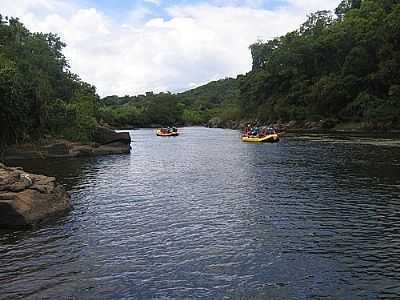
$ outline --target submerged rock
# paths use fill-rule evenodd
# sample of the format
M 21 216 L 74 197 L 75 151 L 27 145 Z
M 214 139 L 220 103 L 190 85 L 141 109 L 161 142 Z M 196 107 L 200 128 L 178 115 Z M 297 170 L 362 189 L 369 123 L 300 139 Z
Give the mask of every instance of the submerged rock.
M 10 227 L 34 225 L 53 217 L 61 215 L 68 211 L 71 207 L 70 197 L 63 187 L 57 183 L 55 178 L 41 175 L 37 175 L 24 172 L 21 168 L 10 168 L 0 163 L 0 227 Z

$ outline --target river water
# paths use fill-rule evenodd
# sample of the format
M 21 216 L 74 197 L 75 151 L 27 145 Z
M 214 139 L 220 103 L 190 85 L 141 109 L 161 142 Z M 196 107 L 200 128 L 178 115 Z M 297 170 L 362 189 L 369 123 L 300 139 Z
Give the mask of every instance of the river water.
M 72 195 L 74 210 L 65 217 L 30 230 L 18 231 L 0 231 L 0 299 L 301 299 L 400 299 L 400 144 L 397 139 L 341 138 L 327 136 L 287 137 L 277 144 L 247 144 L 240 141 L 240 133 L 232 130 L 197 128 L 184 128 L 178 138 L 160 138 L 151 130 L 136 130 L 131 132 L 133 149 L 131 154 L 82 159 L 72 159 L 21 163 L 27 170 L 56 176 Z

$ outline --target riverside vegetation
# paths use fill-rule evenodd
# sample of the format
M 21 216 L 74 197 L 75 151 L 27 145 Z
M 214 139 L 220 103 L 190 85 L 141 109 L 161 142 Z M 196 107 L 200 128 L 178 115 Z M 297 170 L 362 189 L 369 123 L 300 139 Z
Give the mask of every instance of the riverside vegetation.
M 71 157 L 75 156 L 120 153 L 126 153 L 130 151 L 130 134 L 116 133 L 99 125 L 100 121 L 99 114 L 100 100 L 95 87 L 83 81 L 75 74 L 71 72 L 68 62 L 62 51 L 65 45 L 56 34 L 31 33 L 18 19 L 0 16 L 0 157 L 16 159 L 23 158 L 54 157 Z M 81 143 L 90 145 L 82 146 Z
M 93 140 L 94 131 L 98 123 L 106 123 L 118 127 L 125 126 L 144 127 L 156 124 L 169 125 L 201 125 L 216 117 L 225 122 L 231 120 L 259 120 L 263 122 L 328 120 L 326 128 L 349 123 L 366 128 L 385 129 L 399 128 L 400 102 L 400 0 L 343 0 L 334 14 L 328 11 L 320 11 L 310 15 L 307 21 L 297 30 L 267 42 L 259 41 L 250 46 L 253 62 L 252 70 L 246 74 L 213 82 L 201 87 L 178 94 L 149 92 L 144 95 L 119 97 L 111 96 L 100 99 L 94 86 L 87 83 L 71 72 L 67 60 L 61 51 L 65 45 L 55 34 L 31 33 L 18 19 L 0 17 L 0 144 L 2 149 L 7 145 L 36 140 L 47 135 L 64 138 L 74 141 L 89 142 Z
M 257 120 L 264 123 L 272 123 L 277 121 L 301 124 L 323 120 L 324 128 L 392 129 L 400 127 L 400 31 L 400 0 L 343 0 L 334 13 L 327 11 L 321 11 L 311 14 L 298 30 L 266 42 L 258 41 L 250 46 L 253 62 L 251 71 L 234 79 L 230 78 L 212 82 L 204 86 L 176 95 L 167 93 L 120 97 L 114 96 L 104 98 L 100 110 L 101 117 L 112 125 L 129 124 L 135 126 L 147 126 L 151 124 L 205 124 L 212 118 L 218 118 L 226 125 L 228 121 Z
M 2 147 L 6 145 L 37 140 L 47 134 L 58 136 L 73 140 L 87 142 L 92 139 L 91 135 L 96 125 L 99 98 L 96 93 L 95 87 L 83 81 L 75 74 L 71 72 L 66 58 L 61 51 L 65 45 L 56 34 L 31 33 L 18 19 L 0 16 L 0 127 L 0 143 Z

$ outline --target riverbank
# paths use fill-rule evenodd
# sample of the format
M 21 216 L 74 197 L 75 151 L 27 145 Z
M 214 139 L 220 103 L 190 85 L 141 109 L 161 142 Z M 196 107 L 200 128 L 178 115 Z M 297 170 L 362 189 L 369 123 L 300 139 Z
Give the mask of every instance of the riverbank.
M 258 120 L 242 120 L 238 121 L 232 120 L 224 121 L 219 118 L 213 118 L 208 122 L 207 127 L 212 128 L 225 128 L 238 130 L 245 128 L 249 123 L 252 126 L 267 126 L 275 128 L 278 132 L 285 133 L 301 133 L 305 132 L 310 133 L 370 133 L 372 132 L 377 133 L 400 133 L 400 128 L 398 125 L 390 123 L 353 122 L 339 122 L 336 120 L 327 119 L 318 121 L 277 121 L 267 124 Z
M 64 139 L 46 138 L 40 140 L 34 143 L 28 143 L 8 146 L 2 155 L 2 159 L 5 161 L 29 159 L 65 158 L 92 156 L 116 154 L 126 154 L 130 153 L 131 147 L 130 148 L 131 138 L 128 132 L 116 132 L 106 127 L 98 126 L 93 135 L 94 141 L 91 143 L 86 143 L 72 142 Z

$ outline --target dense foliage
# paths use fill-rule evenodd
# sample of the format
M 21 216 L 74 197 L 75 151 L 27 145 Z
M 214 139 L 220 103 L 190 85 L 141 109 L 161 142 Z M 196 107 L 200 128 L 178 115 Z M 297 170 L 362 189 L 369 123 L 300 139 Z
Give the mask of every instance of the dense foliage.
M 120 97 L 116 96 L 111 96 L 101 99 L 100 117 L 103 122 L 116 126 L 134 126 L 139 127 L 157 125 L 198 125 L 207 123 L 212 117 L 219 117 L 223 120 L 240 119 L 239 96 L 239 90 L 238 81 L 234 79 L 228 78 L 222 80 L 211 82 L 205 85 L 179 94 L 163 93 L 155 94 L 150 92 L 145 95 Z
M 265 43 L 258 42 L 250 46 L 253 59 L 253 67 L 251 72 L 241 78 L 240 93 L 242 110 L 245 116 L 253 116 L 266 121 L 277 120 L 296 120 L 330 118 L 340 122 L 364 122 L 377 125 L 394 126 L 399 123 L 400 111 L 400 0 L 343 0 L 335 12 L 336 16 L 327 11 L 321 11 L 310 15 L 308 19 L 298 30 Z
M 17 19 L 0 17 L 0 145 L 32 140 L 49 134 L 75 140 L 89 141 L 97 121 L 116 126 L 184 125 L 205 123 L 212 118 L 218 117 L 222 120 L 258 119 L 267 122 L 279 120 L 311 120 L 330 119 L 332 124 L 352 122 L 367 123 L 369 127 L 392 128 L 400 125 L 400 0 L 343 0 L 335 11 L 335 15 L 328 11 L 320 11 L 310 15 L 307 21 L 297 30 L 275 39 L 265 42 L 260 41 L 250 46 L 253 61 L 252 70 L 247 74 L 212 82 L 206 85 L 178 94 L 149 92 L 144 95 L 119 97 L 111 96 L 99 100 L 94 87 L 80 80 L 78 76 L 70 72 L 68 63 L 62 52 L 64 45 L 55 34 L 30 33 Z
M 66 46 L 55 34 L 31 33 L 18 19 L 10 18 L 5 18 L 0 15 L 0 147 L 8 144 L 34 140 L 48 134 L 59 135 L 70 139 L 87 141 L 91 139 L 91 133 L 96 123 L 96 118 L 98 97 L 94 87 L 80 80 L 77 75 L 70 72 L 68 63 L 61 50 Z

